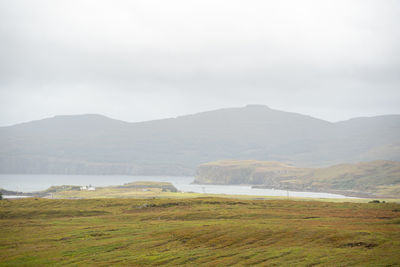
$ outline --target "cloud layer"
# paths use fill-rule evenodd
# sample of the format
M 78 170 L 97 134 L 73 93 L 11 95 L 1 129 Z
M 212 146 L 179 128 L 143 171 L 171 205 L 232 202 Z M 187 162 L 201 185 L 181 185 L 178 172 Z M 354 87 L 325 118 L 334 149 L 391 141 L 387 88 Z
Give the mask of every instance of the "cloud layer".
M 99 113 L 128 121 L 137 121 L 167 117 L 217 108 L 255 103 L 265 104 L 274 108 L 300 112 L 329 120 L 340 120 L 356 116 L 400 113 L 400 30 L 400 3 L 396 1 L 315 1 L 243 1 L 231 0 L 209 1 L 121 1 L 52 1 L 6 0 L 0 2 L 0 126 L 60 114 Z

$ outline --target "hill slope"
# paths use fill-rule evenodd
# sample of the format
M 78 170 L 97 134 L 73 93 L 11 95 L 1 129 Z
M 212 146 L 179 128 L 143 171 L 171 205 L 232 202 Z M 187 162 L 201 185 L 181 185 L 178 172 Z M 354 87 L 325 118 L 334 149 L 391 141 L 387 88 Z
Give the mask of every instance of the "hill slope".
M 388 161 L 381 161 L 365 162 L 353 164 L 342 164 L 324 168 L 300 168 L 278 162 L 254 161 L 247 160 L 241 161 L 227 160 L 223 161 L 212 162 L 200 165 L 197 171 L 195 182 L 202 184 L 241 184 L 254 185 L 259 188 L 269 188 L 308 191 L 312 191 L 335 192 L 350 195 L 374 195 L 392 197 L 400 197 L 400 162 Z
M 332 123 L 300 114 L 275 110 L 259 105 L 250 105 L 245 107 L 223 109 L 168 119 L 136 123 L 128 123 L 97 115 L 57 116 L 52 118 L 6 127 L 0 127 L 0 173 L 52 173 L 75 174 L 150 174 L 191 175 L 199 164 L 222 159 L 239 159 L 276 160 L 304 166 L 325 166 L 345 162 L 367 161 L 380 159 L 389 160 L 400 160 L 400 115 L 392 115 L 369 118 L 360 118 L 338 123 Z

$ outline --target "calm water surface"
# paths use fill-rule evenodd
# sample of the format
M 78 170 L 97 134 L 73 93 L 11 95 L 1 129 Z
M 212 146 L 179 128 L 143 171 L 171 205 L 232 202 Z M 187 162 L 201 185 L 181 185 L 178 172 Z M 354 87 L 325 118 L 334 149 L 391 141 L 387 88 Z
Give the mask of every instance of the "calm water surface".
M 179 190 L 183 192 L 190 192 L 216 194 L 252 195 L 265 196 L 285 196 L 300 197 L 323 198 L 348 198 L 337 194 L 306 192 L 295 192 L 282 190 L 266 189 L 253 189 L 249 186 L 219 185 L 202 185 L 192 184 L 194 177 L 161 176 L 134 176 L 112 175 L 28 175 L 6 174 L 0 174 L 0 188 L 15 191 L 30 192 L 44 190 L 53 185 L 87 185 L 98 186 L 123 185 L 121 184 L 137 181 L 151 181 L 170 182 Z

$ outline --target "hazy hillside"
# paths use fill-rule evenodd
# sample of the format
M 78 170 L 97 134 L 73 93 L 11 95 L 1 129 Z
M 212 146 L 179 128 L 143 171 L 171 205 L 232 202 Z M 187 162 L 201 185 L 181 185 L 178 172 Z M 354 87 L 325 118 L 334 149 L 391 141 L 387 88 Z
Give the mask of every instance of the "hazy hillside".
M 326 166 L 344 162 L 351 162 L 375 160 L 400 160 L 400 115 L 392 115 L 369 118 L 359 118 L 337 123 L 332 123 L 296 113 L 285 112 L 258 105 L 250 105 L 243 108 L 228 108 L 168 119 L 136 123 L 128 123 L 97 115 L 58 116 L 8 127 L 0 127 L 0 173 L 47 173 L 86 174 L 154 174 L 187 175 L 193 174 L 196 167 L 201 163 L 223 159 L 275 160 L 303 166 Z
M 382 196 L 400 197 L 400 162 L 388 161 L 380 161 L 366 162 L 351 164 L 343 164 L 322 168 L 300 168 L 278 162 L 242 160 L 243 161 L 232 160 L 222 161 L 212 162 L 200 165 L 197 171 L 195 182 L 202 184 L 239 184 L 256 185 L 256 187 L 308 191 L 325 191 L 323 192 L 335 191 L 349 195 L 372 194 Z

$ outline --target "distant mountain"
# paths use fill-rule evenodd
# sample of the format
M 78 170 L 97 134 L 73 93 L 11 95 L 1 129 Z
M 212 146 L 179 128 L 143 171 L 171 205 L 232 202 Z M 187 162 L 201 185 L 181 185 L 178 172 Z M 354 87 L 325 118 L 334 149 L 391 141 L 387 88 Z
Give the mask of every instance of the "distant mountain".
M 262 105 L 250 105 L 240 108 L 230 108 L 167 119 L 135 123 L 129 123 L 97 115 L 58 116 L 51 118 L 0 128 L 0 173 L 48 173 L 71 174 L 123 174 L 166 175 L 193 175 L 198 164 L 223 159 L 239 159 L 274 160 L 302 166 L 326 166 L 344 162 L 352 162 L 378 160 L 400 160 L 400 115 L 391 115 L 366 118 L 357 118 L 342 122 L 334 123 L 295 113 L 274 110 Z
M 305 191 L 326 192 L 330 192 L 353 196 L 367 196 L 394 197 L 398 198 L 400 195 L 400 162 L 388 161 L 378 161 L 349 164 L 343 164 L 322 168 L 301 168 L 279 162 L 244 160 L 227 160 L 212 162 L 200 165 L 196 174 L 195 183 L 203 184 L 244 185 L 252 185 L 256 188 L 270 188 Z

